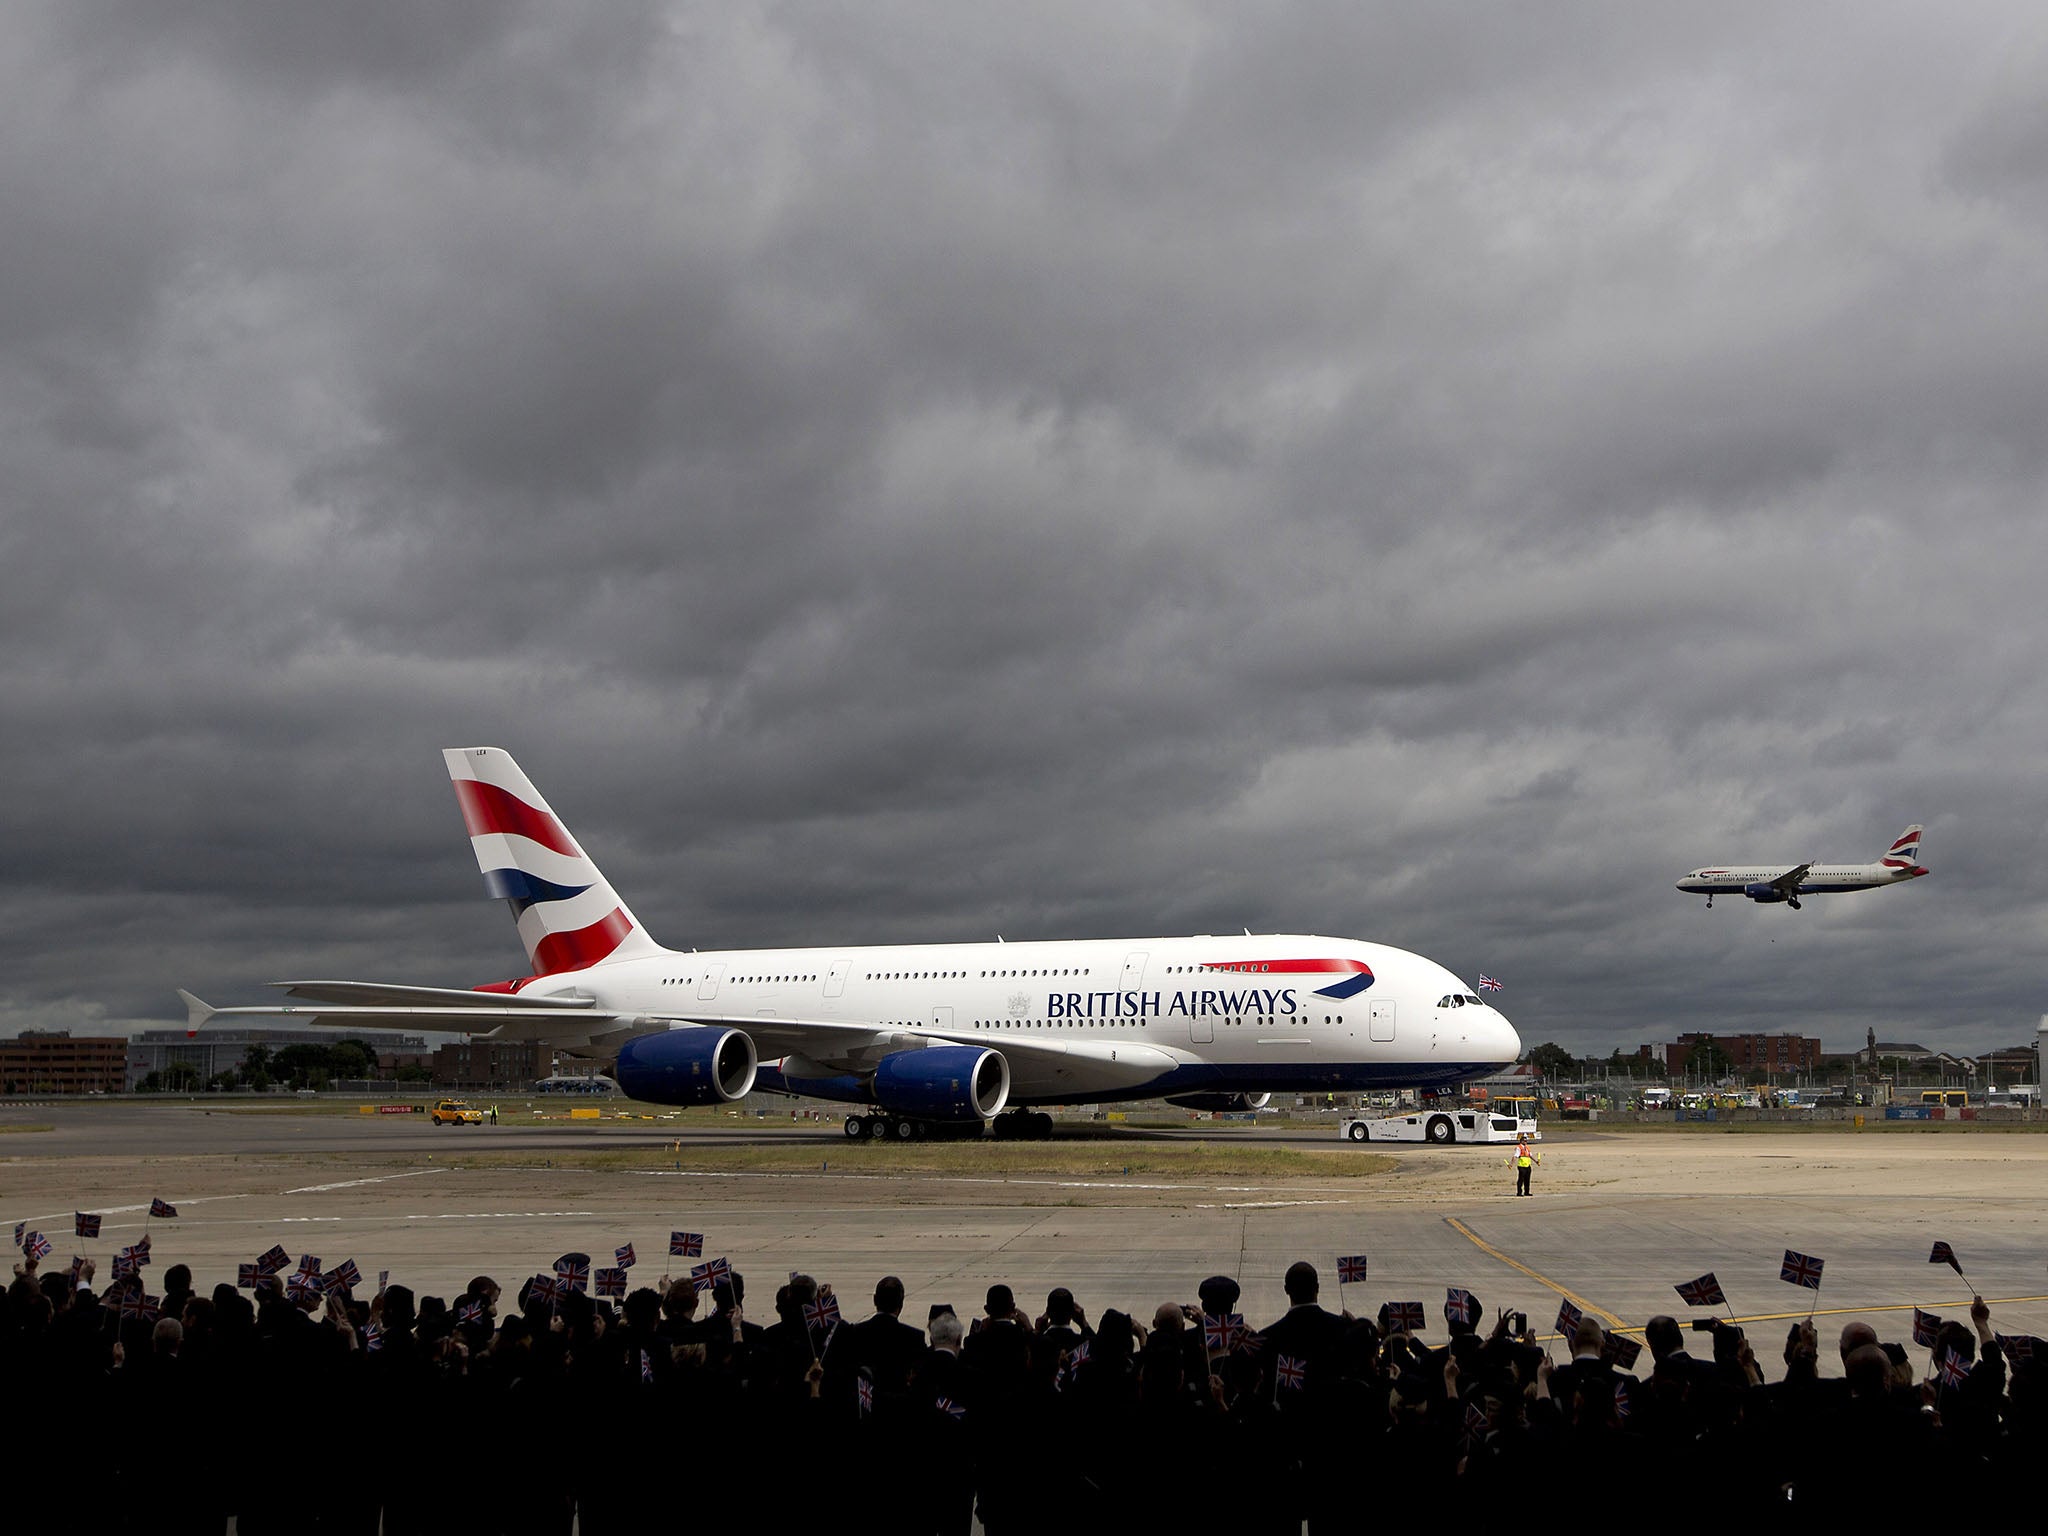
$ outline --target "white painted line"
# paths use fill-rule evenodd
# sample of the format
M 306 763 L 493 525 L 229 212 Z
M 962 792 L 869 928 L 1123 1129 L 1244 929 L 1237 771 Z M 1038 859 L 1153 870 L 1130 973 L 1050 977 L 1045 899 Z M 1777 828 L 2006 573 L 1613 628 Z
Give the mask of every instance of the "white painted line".
M 562 1211 L 521 1211 L 415 1214 L 404 1216 L 407 1221 L 493 1219 L 518 1219 L 595 1216 L 596 1212 L 584 1210 Z
M 324 1192 L 380 1183 L 400 1179 L 446 1172 L 447 1168 L 438 1167 L 413 1170 L 397 1174 L 361 1178 L 286 1190 L 281 1193 L 288 1195 L 313 1192 Z

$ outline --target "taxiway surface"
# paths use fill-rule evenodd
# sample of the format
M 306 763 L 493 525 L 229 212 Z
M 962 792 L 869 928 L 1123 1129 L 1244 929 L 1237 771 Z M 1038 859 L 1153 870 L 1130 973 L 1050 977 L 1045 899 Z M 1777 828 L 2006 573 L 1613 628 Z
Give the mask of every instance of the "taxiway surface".
M 1387 1300 L 1423 1300 L 1438 1338 L 1443 1287 L 1454 1284 L 1547 1326 L 1563 1296 L 1632 1327 L 1656 1312 L 1684 1313 L 1671 1286 L 1714 1270 L 1763 1356 L 1775 1361 L 1787 1322 L 1817 1303 L 1825 1343 L 1850 1316 L 1867 1316 L 1886 1338 L 1908 1338 L 1907 1307 L 1960 1314 L 1970 1291 L 1927 1254 L 1934 1238 L 1951 1242 L 2002 1331 L 2048 1335 L 2047 1136 L 2005 1135 L 1577 1133 L 1546 1144 L 1533 1199 L 1515 1199 L 1502 1147 L 1391 1147 L 1392 1170 L 1367 1178 L 874 1171 L 871 1153 L 828 1126 L 696 1131 L 569 1126 L 439 1129 L 369 1116 L 208 1114 L 185 1106 L 113 1104 L 0 1108 L 0 1129 L 34 1122 L 51 1129 L 0 1135 L 0 1219 L 44 1230 L 68 1260 L 74 1210 L 104 1214 L 98 1261 L 142 1232 L 153 1195 L 177 1204 L 178 1219 L 151 1223 L 158 1264 L 189 1262 L 204 1289 L 275 1242 L 448 1295 L 482 1272 L 511 1287 L 568 1249 L 586 1250 L 601 1264 L 629 1240 L 641 1256 L 635 1284 L 661 1274 L 670 1230 L 699 1231 L 749 1279 L 756 1316 L 791 1268 L 831 1280 L 856 1316 L 882 1273 L 902 1276 L 916 1320 L 936 1301 L 971 1316 L 991 1282 L 1005 1282 L 1035 1311 L 1052 1285 L 1068 1285 L 1093 1316 L 1112 1305 L 1146 1317 L 1161 1299 L 1190 1300 L 1204 1275 L 1237 1275 L 1255 1327 L 1284 1310 L 1279 1277 L 1296 1258 L 1317 1262 L 1333 1305 L 1337 1254 L 1368 1254 L 1369 1282 L 1344 1288 L 1341 1303 L 1363 1314 Z M 739 1144 L 815 1149 L 818 1165 L 770 1172 L 721 1170 L 706 1150 Z M 1827 1261 L 1818 1296 L 1777 1278 L 1786 1247 Z M 1241 1144 L 1332 1145 L 1325 1134 L 1257 1132 Z M 632 1166 L 586 1166 L 590 1154 L 617 1152 Z M 497 1154 L 489 1167 L 466 1165 L 474 1152 Z

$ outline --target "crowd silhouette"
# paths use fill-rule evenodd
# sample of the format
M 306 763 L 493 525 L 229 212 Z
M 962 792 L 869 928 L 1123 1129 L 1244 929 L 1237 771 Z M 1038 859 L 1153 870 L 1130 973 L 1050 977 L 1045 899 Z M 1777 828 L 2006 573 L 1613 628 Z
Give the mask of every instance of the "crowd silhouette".
M 9 1439 L 18 1473 L 88 1466 L 69 1493 L 39 1488 L 52 1519 L 78 1499 L 92 1529 L 270 1532 L 610 1533 L 663 1522 L 785 1527 L 797 1520 L 906 1532 L 1152 1529 L 1171 1521 L 1248 1531 L 1336 1531 L 1395 1508 L 1669 1510 L 1676 1500 L 1888 1513 L 1952 1510 L 1977 1487 L 2005 1487 L 2043 1443 L 2041 1381 L 2032 1339 L 1998 1335 L 1980 1298 L 1965 1321 L 1914 1314 L 1915 1344 L 1888 1342 L 1861 1320 L 1825 1341 L 1809 1318 L 1767 1346 L 1734 1322 L 1651 1318 L 1638 1341 L 1566 1306 L 1559 1337 L 1450 1289 L 1440 1323 L 1398 1303 L 1361 1318 L 1325 1307 L 1316 1266 L 1293 1264 L 1278 1296 L 1247 1296 L 1225 1275 L 1143 1314 L 1090 1310 L 1063 1288 L 1033 1311 L 997 1284 L 968 1317 L 943 1306 L 905 1322 L 903 1283 L 888 1276 L 856 1307 L 803 1273 L 791 1273 L 757 1317 L 742 1276 L 721 1263 L 680 1278 L 592 1295 L 587 1256 L 572 1254 L 508 1292 L 483 1275 L 452 1299 L 297 1267 L 279 1249 L 205 1292 L 176 1264 L 152 1296 L 131 1248 L 111 1285 L 90 1264 L 17 1263 L 0 1322 L 0 1367 L 17 1392 Z

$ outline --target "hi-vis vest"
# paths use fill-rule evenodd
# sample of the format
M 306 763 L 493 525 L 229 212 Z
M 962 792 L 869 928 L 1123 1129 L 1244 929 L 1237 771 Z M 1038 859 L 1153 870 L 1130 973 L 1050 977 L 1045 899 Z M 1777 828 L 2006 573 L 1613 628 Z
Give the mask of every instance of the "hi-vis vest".
M 1527 1168 L 1533 1165 L 1533 1156 L 1528 1147 L 1524 1145 L 1518 1146 L 1515 1158 L 1515 1163 L 1518 1168 Z

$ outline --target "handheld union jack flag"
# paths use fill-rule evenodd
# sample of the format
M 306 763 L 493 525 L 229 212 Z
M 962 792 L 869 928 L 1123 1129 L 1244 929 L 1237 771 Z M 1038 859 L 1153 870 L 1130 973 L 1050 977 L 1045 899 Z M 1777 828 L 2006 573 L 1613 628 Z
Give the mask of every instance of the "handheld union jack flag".
M 13 1244 L 18 1250 L 22 1245 L 27 1228 L 25 1221 L 16 1222 L 13 1235 Z
M 1725 1305 L 1727 1301 L 1714 1273 L 1709 1272 L 1693 1280 L 1675 1285 L 1675 1289 L 1688 1307 L 1701 1307 Z
M 1632 1416 L 1632 1404 L 1629 1383 L 1623 1380 L 1615 1383 L 1613 1398 L 1617 1418 L 1625 1421 Z
M 1583 1317 L 1582 1310 L 1569 1301 L 1562 1301 L 1555 1323 L 1555 1331 L 1567 1339 L 1571 1338 L 1576 1332 Z
M 1304 1388 L 1306 1379 L 1305 1361 L 1286 1355 L 1278 1355 L 1275 1366 L 1276 1386 L 1281 1389 L 1300 1390 Z
M 1502 989 L 1502 982 L 1483 973 L 1477 977 L 1477 985 L 1481 991 L 1497 991 Z
M 935 1399 L 934 1406 L 937 1411 L 957 1421 L 964 1420 L 966 1411 L 964 1406 L 945 1396 L 941 1396 Z
M 656 1379 L 650 1354 L 646 1349 L 639 1352 L 640 1377 L 643 1384 L 652 1385 Z
M 1204 1346 L 1206 1350 L 1212 1353 L 1227 1352 L 1231 1347 L 1234 1331 L 1226 1318 L 1203 1315 Z
M 255 1262 L 259 1272 L 264 1275 L 276 1274 L 284 1269 L 290 1262 L 289 1253 L 280 1245 L 275 1245 Z
M 1994 1338 L 2007 1359 L 2015 1364 L 2030 1361 L 2034 1358 L 2037 1340 L 2031 1336 L 2011 1336 L 1994 1334 Z
M 816 1328 L 841 1322 L 841 1315 L 836 1296 L 827 1294 L 819 1297 L 816 1302 L 804 1304 L 804 1314 L 807 1325 Z
M 867 1376 L 862 1376 L 857 1379 L 858 1412 L 863 1417 L 871 1415 L 874 1407 L 874 1384 Z
M 1467 1400 L 1463 1420 L 1463 1431 L 1461 1440 L 1466 1449 L 1483 1442 L 1489 1431 L 1489 1422 L 1478 1400 Z
M 572 1252 L 562 1256 L 554 1264 L 558 1288 L 579 1293 L 587 1292 L 590 1284 L 590 1262 L 588 1254 Z
M 324 1288 L 319 1275 L 300 1271 L 289 1277 L 286 1287 L 288 1297 L 295 1303 L 309 1311 L 319 1305 L 324 1294 Z
M 627 1269 L 632 1268 L 637 1261 L 633 1244 L 629 1242 L 615 1250 L 615 1260 L 618 1268 Z
M 1426 1325 L 1426 1309 L 1423 1303 L 1416 1301 L 1386 1303 L 1384 1308 L 1388 1332 L 1404 1331 L 1412 1333 L 1421 1333 Z
M 481 1324 L 484 1318 L 484 1303 L 481 1298 L 470 1298 L 458 1304 L 455 1310 L 455 1319 L 458 1326 L 474 1324 Z
M 1943 1356 L 1939 1369 L 1942 1382 L 1945 1388 L 1962 1388 L 1969 1373 L 1969 1368 L 1958 1353 L 1951 1351 Z
M 711 1287 L 723 1281 L 729 1283 L 731 1276 L 731 1267 L 728 1259 L 720 1257 L 692 1267 L 690 1277 L 697 1285 L 700 1290 Z
M 38 1261 L 47 1256 L 53 1250 L 50 1241 L 39 1232 L 33 1231 L 27 1234 L 23 1243 L 23 1251 L 28 1259 Z
M 672 1230 L 669 1242 L 669 1252 L 670 1256 L 693 1257 L 701 1257 L 703 1246 L 703 1234 Z
M 1937 1315 L 1924 1311 L 1916 1306 L 1913 1310 L 1912 1333 L 1914 1343 L 1918 1346 L 1931 1348 L 1935 1345 L 1942 1319 Z
M 595 1278 L 595 1294 L 600 1297 L 624 1298 L 627 1288 L 627 1272 L 623 1267 L 598 1268 Z
M 352 1259 L 347 1259 L 324 1277 L 326 1288 L 331 1290 L 337 1288 L 353 1289 L 361 1284 L 362 1277 L 358 1268 Z
M 1642 1346 L 1637 1342 L 1618 1333 L 1610 1332 L 1603 1346 L 1602 1360 L 1618 1365 L 1622 1370 L 1632 1370 L 1640 1355 Z
M 1089 1342 L 1084 1340 L 1070 1351 L 1066 1352 L 1062 1359 L 1055 1376 L 1055 1390 L 1062 1390 L 1086 1361 L 1089 1354 Z
M 149 1218 L 175 1218 L 178 1214 L 176 1207 L 160 1198 L 153 1198 L 149 1210 Z
M 553 1302 L 563 1293 L 557 1277 L 554 1273 L 536 1274 L 532 1280 L 529 1291 L 529 1299 Z
M 1961 1277 L 1962 1273 L 1958 1259 L 1950 1244 L 1944 1241 L 1937 1241 L 1933 1243 L 1928 1263 L 1946 1263 Z
M 386 1330 L 380 1323 L 370 1323 L 363 1334 L 366 1352 L 378 1352 L 384 1347 Z
M 302 1255 L 296 1272 L 302 1275 L 317 1277 L 321 1272 L 321 1261 L 319 1257 L 311 1255 Z
M 1337 1260 L 1337 1276 L 1340 1284 L 1363 1283 L 1367 1280 L 1368 1256 L 1361 1255 L 1340 1256 Z
M 259 1279 L 264 1278 L 258 1264 L 246 1263 L 238 1266 L 237 1289 L 254 1289 Z
M 1824 1260 L 1786 1249 L 1781 1268 L 1781 1281 L 1816 1290 L 1820 1287 Z
M 159 1297 L 146 1294 L 138 1285 L 124 1292 L 119 1302 L 118 1313 L 120 1317 L 152 1321 L 160 1317 L 161 1301 Z
M 1479 1306 L 1469 1289 L 1448 1287 L 1443 1310 L 1448 1323 L 1460 1324 L 1476 1322 Z
M 102 1217 L 97 1214 L 74 1212 L 74 1236 L 86 1239 L 96 1239 L 100 1234 Z
M 117 1250 L 116 1257 L 117 1266 L 125 1264 L 131 1271 L 147 1265 L 152 1261 L 147 1243 L 137 1243 Z

